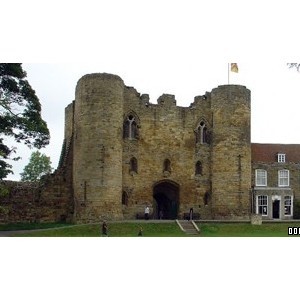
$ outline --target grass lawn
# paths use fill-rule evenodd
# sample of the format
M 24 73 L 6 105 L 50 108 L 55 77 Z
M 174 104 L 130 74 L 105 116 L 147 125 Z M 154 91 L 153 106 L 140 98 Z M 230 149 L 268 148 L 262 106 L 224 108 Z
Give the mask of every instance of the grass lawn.
M 288 237 L 288 227 L 300 227 L 300 223 L 264 223 L 260 226 L 247 223 L 198 223 L 201 232 L 197 237 Z M 140 226 L 143 228 L 143 237 L 188 237 L 185 233 L 180 230 L 176 223 L 129 223 L 123 222 L 125 223 L 108 223 L 109 228 L 108 232 L 110 237 L 137 237 Z M 38 237 L 97 237 L 101 236 L 101 224 L 91 224 L 87 225 L 78 225 L 59 228 L 60 227 L 44 230 L 42 230 L 15 235 L 15 236 Z
M 288 232 L 288 227 L 300 227 L 300 223 L 264 223 L 261 225 L 252 225 L 249 223 L 202 223 L 197 225 L 201 228 L 201 235 L 199 236 L 206 237 L 289 237 Z
M 145 223 L 141 224 L 137 223 L 108 223 L 108 233 L 109 237 L 137 237 L 139 230 L 141 225 L 143 229 L 143 237 L 182 237 L 187 235 L 183 232 L 182 232 L 175 222 L 173 223 Z M 78 225 L 62 228 L 49 229 L 40 231 L 29 232 L 15 235 L 13 236 L 40 237 L 97 237 L 101 236 L 101 224 L 90 224 L 86 225 Z
M 73 224 L 59 223 L 12 223 L 10 224 L 0 224 L 0 231 L 5 231 L 24 230 L 45 229 L 50 228 L 56 228 L 58 227 L 69 226 Z

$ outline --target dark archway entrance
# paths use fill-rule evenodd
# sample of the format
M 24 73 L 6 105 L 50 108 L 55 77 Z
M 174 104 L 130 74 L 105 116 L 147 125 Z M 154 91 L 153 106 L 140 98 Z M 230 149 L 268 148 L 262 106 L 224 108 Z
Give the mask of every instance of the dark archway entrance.
M 154 217 L 158 219 L 176 219 L 178 215 L 179 201 L 179 186 L 177 183 L 170 181 L 162 181 L 155 184 L 153 188 L 153 198 L 155 199 L 154 208 Z

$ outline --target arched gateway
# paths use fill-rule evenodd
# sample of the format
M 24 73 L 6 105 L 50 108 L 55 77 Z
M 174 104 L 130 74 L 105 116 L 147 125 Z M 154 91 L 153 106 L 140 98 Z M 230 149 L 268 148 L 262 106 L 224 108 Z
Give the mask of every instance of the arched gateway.
M 156 183 L 153 187 L 154 209 L 154 217 L 158 219 L 175 219 L 178 217 L 179 199 L 179 185 L 172 181 L 168 180 L 164 180 Z

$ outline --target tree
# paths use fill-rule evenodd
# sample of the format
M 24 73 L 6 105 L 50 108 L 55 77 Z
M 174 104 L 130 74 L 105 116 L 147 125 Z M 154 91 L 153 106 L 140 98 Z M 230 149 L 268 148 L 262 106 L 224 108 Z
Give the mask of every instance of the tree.
M 52 171 L 50 157 L 48 157 L 44 154 L 42 154 L 38 151 L 34 151 L 31 155 L 29 163 L 25 166 L 23 173 L 19 174 L 21 175 L 21 180 L 24 181 L 28 181 L 35 182 L 39 180 L 43 175 L 50 174 Z
M 8 164 L 7 159 L 16 160 L 20 157 L 12 157 L 13 153 L 16 153 L 16 147 L 9 147 L 3 137 L 5 136 L 13 138 L 13 140 L 19 143 L 22 142 L 30 147 L 35 147 L 39 149 L 49 144 L 50 137 L 46 122 L 41 117 L 41 106 L 38 98 L 26 78 L 26 72 L 22 70 L 22 63 L 0 63 L 0 180 L 6 177 L 9 173 L 13 173 L 10 164 Z
M 300 71 L 300 63 L 287 63 L 288 67 L 291 68 L 296 68 L 299 73 Z

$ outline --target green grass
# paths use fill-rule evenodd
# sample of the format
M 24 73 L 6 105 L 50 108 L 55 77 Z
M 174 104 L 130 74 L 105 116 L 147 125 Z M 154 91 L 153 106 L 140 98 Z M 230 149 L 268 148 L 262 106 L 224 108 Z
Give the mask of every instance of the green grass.
M 141 225 L 143 229 L 143 237 L 175 237 L 186 236 L 186 234 L 180 230 L 180 229 L 175 223 L 146 223 L 142 224 L 134 223 L 108 223 L 108 233 L 109 237 L 137 237 Z M 101 224 L 94 224 L 90 225 L 79 225 L 63 228 L 51 229 L 40 231 L 30 232 L 14 235 L 16 236 L 39 237 L 97 237 L 101 236 Z
M 72 225 L 73 224 L 59 223 L 12 223 L 8 224 L 0 224 L 0 231 L 7 231 L 24 230 L 43 229 L 51 228 L 55 228 L 59 227 Z
M 201 236 L 206 237 L 288 237 L 288 227 L 299 227 L 300 223 L 264 223 L 261 225 L 252 225 L 249 223 L 204 223 L 198 224 L 201 229 Z
M 300 227 L 300 223 L 264 223 L 261 225 L 252 225 L 248 223 L 198 223 L 201 233 L 197 236 L 202 237 L 288 237 L 288 227 Z M 110 237 L 137 237 L 140 226 L 143 228 L 143 237 L 184 237 L 189 236 L 180 230 L 176 223 L 129 223 L 123 222 L 125 223 L 108 223 L 109 228 L 108 232 Z M 41 237 L 97 237 L 101 236 L 101 224 L 91 224 L 87 225 L 78 225 L 60 228 L 56 228 L 19 234 L 14 236 Z

